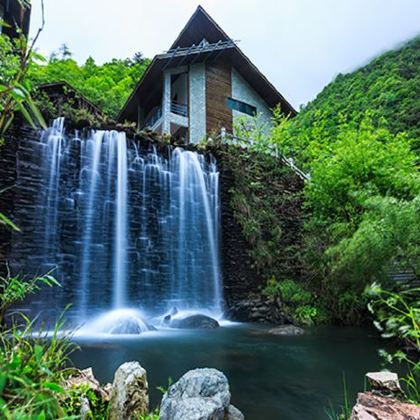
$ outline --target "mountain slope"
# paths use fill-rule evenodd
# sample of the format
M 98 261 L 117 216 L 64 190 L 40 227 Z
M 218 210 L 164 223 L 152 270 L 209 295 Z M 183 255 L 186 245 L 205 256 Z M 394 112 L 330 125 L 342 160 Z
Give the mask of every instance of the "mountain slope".
M 368 112 L 374 126 L 387 127 L 394 135 L 403 131 L 413 140 L 413 149 L 420 153 L 420 36 L 408 42 L 399 49 L 390 51 L 378 57 L 365 66 L 351 73 L 337 76 L 335 80 L 325 87 L 317 97 L 303 108 L 296 118 L 289 123 L 287 137 L 291 138 L 284 142 L 288 152 L 306 160 L 304 156 L 299 156 L 307 146 L 309 139 L 314 137 L 314 130 L 331 140 L 337 136 L 340 126 L 344 122 L 356 128 Z

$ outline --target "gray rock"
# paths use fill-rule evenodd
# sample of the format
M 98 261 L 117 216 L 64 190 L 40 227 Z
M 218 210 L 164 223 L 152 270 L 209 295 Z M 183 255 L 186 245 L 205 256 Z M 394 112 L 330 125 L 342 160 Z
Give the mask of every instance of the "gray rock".
M 301 335 L 305 333 L 305 330 L 299 327 L 292 325 L 281 325 L 283 326 L 276 327 L 269 330 L 268 333 L 274 335 L 290 336 L 294 336 Z
M 179 319 L 172 319 L 170 322 L 170 326 L 174 328 L 197 329 L 213 329 L 219 327 L 218 321 L 206 315 L 200 314 L 197 314 L 189 316 Z
M 116 370 L 112 386 L 109 407 L 109 420 L 121 420 L 136 419 L 142 415 L 148 414 L 149 408 L 149 401 L 147 375 L 145 369 L 137 362 L 127 362 L 122 365 Z
M 398 394 L 402 394 L 403 392 L 400 386 L 398 377 L 399 376 L 395 373 L 384 371 L 379 372 L 370 372 L 366 374 L 366 378 L 374 391 L 378 391 L 383 393 Z
M 81 420 L 86 420 L 92 418 L 92 412 L 90 406 L 89 400 L 86 396 L 82 396 L 80 399 L 81 406 L 80 407 L 80 416 Z
M 226 376 L 221 372 L 215 369 L 204 368 L 192 370 L 183 375 L 176 383 L 172 385 L 164 395 L 161 403 L 160 416 L 160 420 L 224 420 L 228 412 L 230 401 L 230 396 L 229 385 Z
M 226 418 L 227 416 L 227 420 L 244 420 L 244 416 L 241 411 L 234 406 L 232 405 L 231 404 L 228 408 Z
M 92 368 L 87 368 L 83 370 L 75 370 L 73 374 L 62 384 L 65 390 L 70 390 L 82 387 L 86 387 L 92 391 L 98 396 L 105 401 L 109 401 L 110 393 L 109 384 L 104 385 L 106 386 L 101 386 L 98 380 L 94 376 Z

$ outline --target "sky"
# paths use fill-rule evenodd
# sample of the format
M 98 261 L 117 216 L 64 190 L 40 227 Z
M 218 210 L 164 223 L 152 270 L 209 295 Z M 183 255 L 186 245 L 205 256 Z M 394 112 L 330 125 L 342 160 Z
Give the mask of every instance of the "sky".
M 239 47 L 296 108 L 312 99 L 339 73 L 345 73 L 365 64 L 374 57 L 387 50 L 395 47 L 420 33 L 420 0 L 184 0 L 44 0 L 46 24 L 37 44 L 40 51 L 47 56 L 65 42 L 79 63 L 83 63 L 90 55 L 99 64 L 111 59 L 131 57 L 139 50 L 149 58 L 168 49 L 198 5 L 202 5 L 231 38 L 239 42 Z M 31 33 L 35 32 L 41 22 L 41 0 L 32 0 Z

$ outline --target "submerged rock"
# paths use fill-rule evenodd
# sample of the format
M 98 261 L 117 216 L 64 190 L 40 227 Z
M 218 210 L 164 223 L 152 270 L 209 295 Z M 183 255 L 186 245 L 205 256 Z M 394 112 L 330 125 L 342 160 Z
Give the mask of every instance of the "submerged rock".
M 267 332 L 270 334 L 275 335 L 290 336 L 294 336 L 301 335 L 305 333 L 305 330 L 299 327 L 292 325 L 283 325 L 271 329 Z
M 200 314 L 196 314 L 194 315 L 188 316 L 184 318 L 176 319 L 171 319 L 170 326 L 174 328 L 197 329 L 212 329 L 216 328 L 220 326 L 218 321 L 206 315 Z
M 228 381 L 225 375 L 221 372 L 215 369 L 204 368 L 189 371 L 170 387 L 163 397 L 160 412 L 160 420 L 223 420 L 227 419 L 236 420 L 241 420 L 240 411 L 230 405 L 230 393 Z
M 358 393 L 356 405 L 353 408 L 351 416 L 351 420 L 373 420 L 377 419 L 386 420 L 420 420 L 420 406 L 408 403 L 406 403 L 394 398 L 384 397 L 372 392 Z
M 137 362 L 127 362 L 120 366 L 115 373 L 111 391 L 111 395 L 109 407 L 109 420 L 132 419 L 136 419 L 143 415 L 148 415 L 149 403 L 148 386 L 146 370 Z

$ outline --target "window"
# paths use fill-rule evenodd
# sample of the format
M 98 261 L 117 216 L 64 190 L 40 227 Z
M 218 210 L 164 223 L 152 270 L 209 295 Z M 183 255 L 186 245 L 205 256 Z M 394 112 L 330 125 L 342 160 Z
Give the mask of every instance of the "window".
M 244 113 L 251 116 L 255 116 L 257 113 L 257 109 L 256 107 L 241 101 L 232 98 L 228 98 L 227 101 L 227 107 L 232 110 L 236 110 L 242 113 Z

